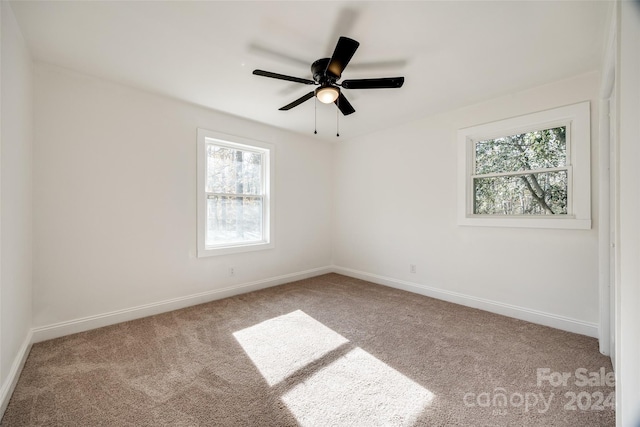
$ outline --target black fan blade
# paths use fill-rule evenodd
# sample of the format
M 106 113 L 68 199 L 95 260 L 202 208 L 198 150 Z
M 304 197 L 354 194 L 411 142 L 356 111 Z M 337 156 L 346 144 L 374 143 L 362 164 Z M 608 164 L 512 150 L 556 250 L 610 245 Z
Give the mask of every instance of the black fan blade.
M 339 79 L 343 71 L 353 56 L 359 46 L 359 42 L 346 37 L 340 37 L 326 70 L 327 74 L 338 79 Z
M 351 114 L 355 112 L 355 110 L 348 100 L 346 98 L 341 92 L 339 96 L 334 102 L 338 107 L 339 109 L 345 116 Z
M 314 97 L 315 93 L 316 92 L 312 91 L 296 100 L 285 106 L 280 108 L 281 111 L 289 110 L 297 106 L 311 98 Z
M 360 10 L 349 7 L 345 7 L 339 11 L 338 15 L 335 20 L 330 36 L 327 39 L 328 44 L 326 48 L 326 54 L 327 56 L 331 55 L 332 51 L 335 47 L 334 43 L 344 34 L 350 34 L 352 31 L 361 13 Z
M 346 89 L 366 89 L 389 88 L 399 88 L 403 86 L 404 81 L 404 77 L 395 77 L 391 78 L 364 79 L 346 80 L 341 83 L 341 86 Z
M 253 71 L 253 74 L 266 77 L 294 82 L 311 85 L 316 84 L 313 80 L 306 79 L 295 77 L 284 75 L 257 69 Z

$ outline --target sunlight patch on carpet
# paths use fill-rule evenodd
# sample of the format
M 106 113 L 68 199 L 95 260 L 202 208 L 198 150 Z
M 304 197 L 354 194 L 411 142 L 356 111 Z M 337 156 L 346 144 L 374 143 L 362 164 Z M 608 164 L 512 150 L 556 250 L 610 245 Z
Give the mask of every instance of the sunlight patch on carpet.
M 320 370 L 304 382 L 298 384 L 284 395 L 282 399 L 302 426 L 334 425 L 393 426 L 411 426 L 434 397 L 432 393 L 360 348 L 355 348 L 344 356 Z
M 300 425 L 312 427 L 320 425 L 347 426 L 359 425 L 366 426 L 411 426 L 434 398 L 434 394 L 359 347 L 355 347 L 335 360 L 321 358 L 350 341 L 301 311 L 297 311 L 268 320 L 233 334 L 270 386 L 277 385 L 302 368 L 320 360 L 320 366 L 308 376 L 291 386 L 281 397 Z
M 331 351 L 348 342 L 348 340 L 300 310 L 291 313 L 270 319 L 245 329 L 232 333 L 270 386 L 277 384 L 298 370 L 319 359 Z

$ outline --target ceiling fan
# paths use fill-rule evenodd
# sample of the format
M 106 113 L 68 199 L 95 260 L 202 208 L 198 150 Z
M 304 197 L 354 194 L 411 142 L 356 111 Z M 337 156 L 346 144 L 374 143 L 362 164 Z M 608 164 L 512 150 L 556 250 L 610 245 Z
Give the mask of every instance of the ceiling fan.
M 318 86 L 315 90 L 280 108 L 279 110 L 289 110 L 316 96 L 319 101 L 327 104 L 335 103 L 340 111 L 346 116 L 355 112 L 353 107 L 342 93 L 341 89 L 364 89 L 401 88 L 404 82 L 404 77 L 345 80 L 339 83 L 342 73 L 353 56 L 360 43 L 347 37 L 340 37 L 331 58 L 324 58 L 316 60 L 311 66 L 313 80 L 290 76 L 257 69 L 252 72 L 256 75 L 299 83 Z

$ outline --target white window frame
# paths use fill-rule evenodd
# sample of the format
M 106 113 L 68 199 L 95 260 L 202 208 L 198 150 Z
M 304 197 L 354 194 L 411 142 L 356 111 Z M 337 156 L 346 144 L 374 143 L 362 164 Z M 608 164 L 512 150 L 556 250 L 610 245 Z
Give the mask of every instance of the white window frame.
M 272 144 L 204 129 L 198 128 L 197 133 L 197 257 L 204 257 L 222 255 L 275 248 L 274 237 L 274 201 L 273 186 L 274 180 L 275 146 Z M 209 143 L 242 150 L 255 151 L 261 152 L 264 156 L 263 169 L 263 183 L 264 187 L 263 202 L 263 239 L 257 242 L 220 244 L 212 246 L 206 246 L 207 206 L 208 194 L 206 190 L 207 170 L 207 152 L 206 148 Z
M 591 229 L 590 153 L 591 149 L 590 134 L 590 102 L 579 103 L 462 129 L 458 130 L 458 225 L 470 226 L 575 229 Z M 523 133 L 552 128 L 566 125 L 567 166 L 559 169 L 567 170 L 568 175 L 567 214 L 557 215 L 475 215 L 473 209 L 474 203 L 473 184 L 475 161 L 475 142 Z

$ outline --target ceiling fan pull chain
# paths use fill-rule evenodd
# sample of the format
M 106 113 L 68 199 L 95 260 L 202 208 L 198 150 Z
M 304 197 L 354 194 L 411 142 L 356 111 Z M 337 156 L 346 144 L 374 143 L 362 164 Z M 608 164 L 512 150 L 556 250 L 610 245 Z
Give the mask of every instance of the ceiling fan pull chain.
M 314 104 L 315 108 L 314 113 L 314 134 L 317 134 L 317 99 L 318 98 L 314 97 Z
M 341 136 L 339 134 L 339 98 L 336 100 L 336 104 L 338 107 L 338 109 L 336 109 L 336 124 L 337 130 L 336 137 L 337 137 Z

